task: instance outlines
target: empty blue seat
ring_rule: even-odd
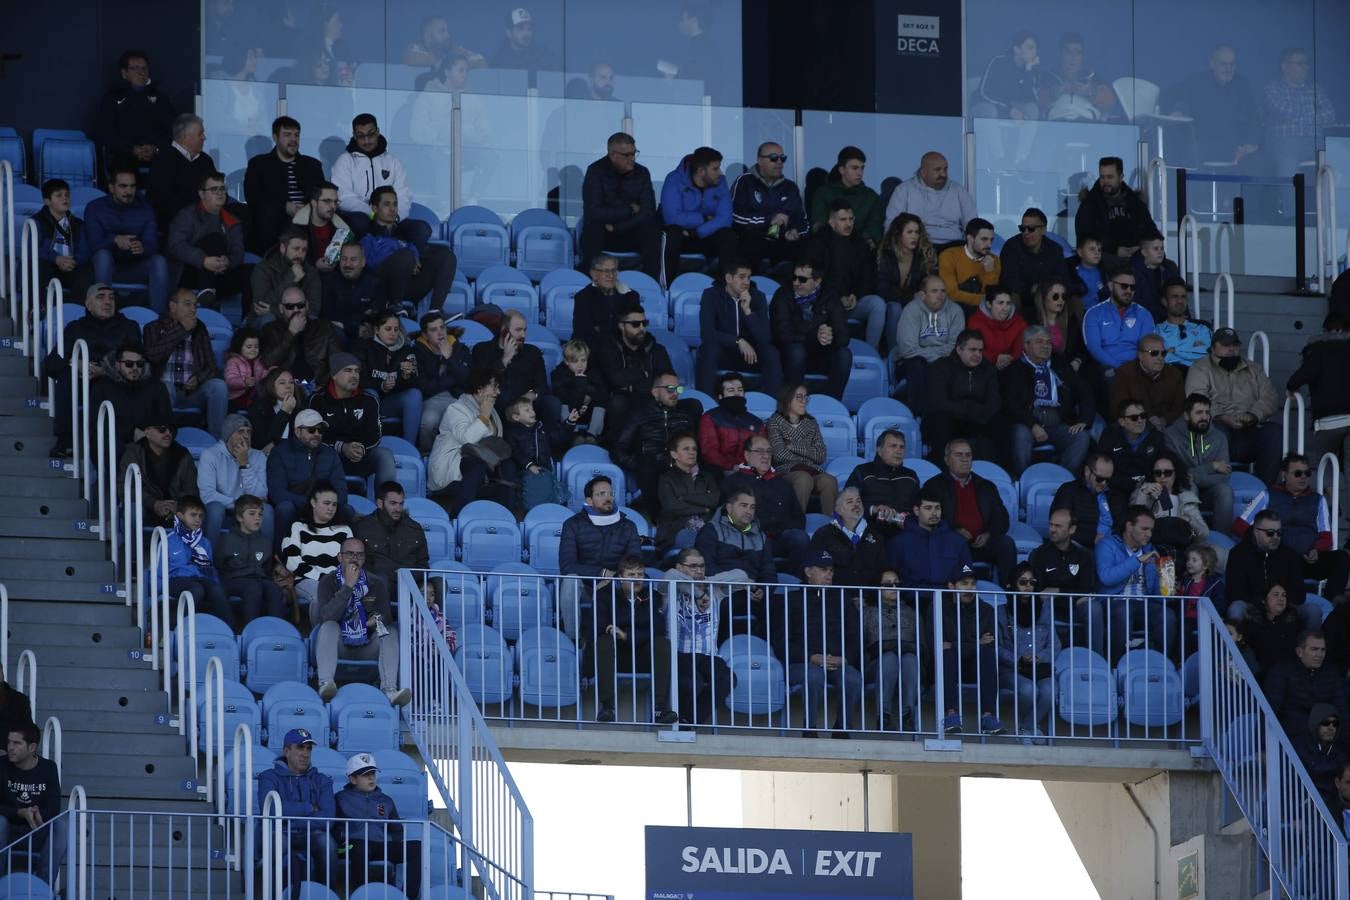
[[[465,683],[475,700],[481,704],[505,703],[512,698],[514,679],[514,665],[510,650],[503,636],[489,625],[467,624],[457,633],[458,647],[454,657],[465,679]]]
[[[462,342],[470,349],[475,345],[483,341],[489,341],[493,339],[493,334],[486,326],[476,321],[465,319],[460,319],[453,322],[453,327],[463,329]]]
[[[439,588],[440,604],[443,615],[448,625],[457,632],[465,626],[472,624],[483,624],[485,620],[484,589],[480,578],[474,574],[453,572],[443,572],[429,577],[435,579]],[[439,564],[433,562],[433,568],[441,568]]]
[[[479,290],[479,302],[483,304],[493,304],[504,310],[513,310],[521,312],[530,323],[537,323],[539,316],[539,303],[536,289],[531,285],[525,284],[496,282]]]
[[[748,390],[745,395],[747,411],[765,422],[776,410],[777,403],[776,398],[766,393],[755,390]]]
[[[917,456],[911,457],[907,455],[904,465],[915,472],[917,479],[921,485],[925,484],[929,479],[941,473],[936,465],[927,460]]]
[[[550,271],[561,268],[569,268],[574,264],[572,236],[564,221],[554,213],[541,209],[529,209],[521,212],[512,220],[511,229],[513,245],[516,255],[516,267],[532,278],[541,278]]]
[[[458,557],[469,568],[478,571],[488,571],[503,563],[519,562],[522,555],[522,541],[518,524],[510,510],[492,501],[478,500],[465,505],[456,520],[457,528]]]
[[[522,533],[530,565],[542,574],[560,574],[558,556],[562,523],[573,514],[571,510],[559,504],[543,504],[529,510],[522,525]]]
[[[572,469],[580,465],[612,462],[609,452],[602,446],[590,444],[582,444],[570,448],[565,452],[559,464],[558,471],[559,477],[566,483],[569,474]]]
[[[372,515],[377,511],[374,502],[368,498],[354,493],[348,495],[348,504],[355,515],[360,516]]]
[[[13,872],[0,878],[0,900],[53,900],[53,895],[48,885],[41,877],[25,872]]]
[[[439,504],[426,498],[407,496],[405,500],[405,513],[422,526],[426,534],[430,559],[452,557],[455,540],[455,532],[448,514]]]
[[[522,702],[539,707],[560,708],[575,705],[579,697],[578,661],[575,646],[566,635],[554,628],[539,628],[523,632],[515,647],[515,657],[519,673],[520,695]]]
[[[627,506],[621,506],[620,511],[621,515],[632,521],[638,532],[640,538],[654,539],[655,533],[655,529],[642,514]]]
[[[482,206],[466,206],[453,211],[445,225],[445,231],[449,236],[461,270],[470,278],[476,278],[486,268],[493,265],[510,265],[510,240],[508,231],[496,213]]]
[[[869,399],[887,395],[890,389],[888,363],[879,357],[861,355],[855,352],[849,376],[842,397],[844,405],[851,411],[857,411]]]
[[[678,335],[664,328],[658,328],[649,332],[666,351],[671,361],[672,368],[683,384],[692,385],[695,380],[695,372],[692,352],[683,339]]]
[[[871,454],[875,448],[875,437],[888,428],[894,428],[893,423],[916,420],[915,414],[903,403],[890,397],[878,396],[866,400],[857,410],[855,418],[858,425],[862,451],[864,455]],[[917,456],[916,448],[907,447],[908,451]]]
[[[572,325],[576,293],[590,284],[588,278],[574,270],[555,270],[544,277],[539,289],[543,301],[544,321],[551,332],[561,340],[566,340],[572,338]],[[562,271],[569,273],[567,277],[558,277]]]
[[[712,277],[702,272],[685,272],[676,277],[669,285],[668,292],[672,297],[678,291],[687,291],[692,290],[700,293],[704,290],[713,285],[714,281]]]
[[[315,690],[301,682],[282,682],[272,686],[264,695],[262,704],[267,733],[266,746],[279,752],[283,747],[285,734],[291,729],[300,728],[308,730],[314,738],[318,746],[327,747],[329,740],[329,712]]]
[[[1024,471],[1018,483],[1020,500],[1027,524],[1043,537],[1047,536],[1050,513],[1054,495],[1063,484],[1074,480],[1075,476],[1057,463],[1033,463]]]
[[[48,129],[34,129],[32,137],[34,158],[38,174],[38,183],[54,178],[64,179],[73,187],[96,185],[96,153],[94,145],[83,132],[78,130]]]
[[[553,598],[546,579],[530,566],[520,563],[510,563],[496,568],[487,580],[487,589],[493,612],[492,624],[507,641],[515,641],[523,631],[554,625]]]
[[[752,284],[762,292],[767,300],[771,300],[781,286],[777,281],[770,277],[765,275],[752,275],[751,280]]]
[[[1234,507],[1236,514],[1240,515],[1255,497],[1268,488],[1260,479],[1248,472],[1235,470],[1230,474],[1230,485],[1234,494]]]
[[[178,429],[176,437],[177,442],[188,450],[194,461],[199,461],[203,451],[217,443],[217,439],[203,429],[190,426],[185,426]]]
[[[106,196],[104,192],[95,186],[72,186],[70,203],[72,213],[83,220],[87,205],[94,200]]]
[[[399,729],[399,714],[382,691],[370,684],[352,683],[341,686],[330,704],[330,723],[336,734],[336,749],[344,754],[381,749],[398,749],[400,740]]]
[[[134,322],[143,330],[146,325],[160,318],[157,312],[151,308],[138,306],[130,306],[120,310],[123,315]]]
[[[690,347],[698,347],[701,343],[701,336],[699,314],[703,289],[685,289],[672,292],[670,300],[672,310],[673,332]]]
[[[23,140],[13,127],[0,127],[0,160],[9,162],[15,183],[25,181],[27,177],[26,150]]]
[[[731,712],[758,715],[775,713],[784,708],[787,696],[785,670],[767,642],[757,636],[741,634],[731,637],[721,645],[718,653],[731,669],[735,682],[725,704]]]
[[[855,468],[868,461],[855,455],[837,456],[830,461],[826,468],[827,472],[834,476],[841,490]]]
[[[426,223],[431,228],[431,242],[445,243],[441,237],[444,228],[444,224],[432,209],[420,203],[412,202],[410,206],[409,219]]]
[[[1152,650],[1131,650],[1122,657],[1117,667],[1118,690],[1121,700],[1124,718],[1128,723],[1149,727],[1164,727],[1179,723],[1184,715],[1185,698],[1182,680],[1175,667],[1164,655]]]
[[[249,622],[243,630],[240,641],[246,666],[244,682],[255,693],[264,693],[275,684],[285,681],[305,682],[308,677],[308,651],[303,637],[291,623],[277,617],[263,616]]]
[[[216,616],[204,613],[196,613],[194,617],[195,637],[195,658],[196,668],[194,679],[199,687],[203,684],[206,668],[211,658],[218,658],[221,662],[223,678],[227,681],[239,681],[240,667],[240,653],[238,641],[231,627]],[[172,651],[177,654],[178,640],[175,632]],[[178,660],[179,665],[185,664],[186,660]]]
[[[248,724],[254,735],[260,735],[262,722],[261,713],[252,693],[246,686],[236,681],[226,680],[223,685],[223,747],[232,747],[237,726],[242,723]],[[204,749],[207,745],[207,704],[204,691],[197,695],[202,698],[198,704],[198,746]]]
[[[571,497],[570,505],[575,510],[579,510],[585,501],[584,492],[585,485],[590,479],[602,475],[610,479],[616,503],[623,503],[626,499],[626,478],[622,469],[613,463],[586,463],[572,468],[567,475],[566,485]]]
[[[300,883],[297,889],[296,900],[338,900],[337,895],[326,886],[312,881],[305,881]]]
[[[355,890],[350,896],[349,900],[409,900],[398,888],[382,882],[372,882],[363,885]]]
[[[1061,651],[1054,662],[1053,669],[1056,681],[1056,699],[1060,717],[1072,725],[1094,726],[1105,725],[1115,721],[1118,711],[1116,680],[1107,661],[1093,651],[1080,647],[1071,647]]]
[[[321,744],[314,747],[311,759],[313,767],[332,778],[335,785],[347,784],[345,770],[348,757],[326,745]]]
[[[44,206],[39,188],[26,184],[19,183],[17,179],[13,186],[13,192],[15,216],[16,223],[33,215]],[[20,223],[17,228],[23,228]]]
[[[395,461],[396,480],[403,486],[406,497],[424,497],[426,492],[426,475],[425,466],[420,453],[413,444],[402,438],[385,433],[379,445],[393,454]]]
[[[812,393],[808,401],[808,412],[816,419],[826,446],[827,458],[850,455],[855,452],[857,446],[855,425],[847,409],[842,402],[826,394]]]

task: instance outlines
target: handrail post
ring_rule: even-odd
[[[204,680],[205,730],[206,734],[205,748],[206,766],[205,791],[209,806],[213,801],[219,816],[225,815],[224,740],[224,707],[223,670],[218,656],[213,656],[208,660]],[[194,768],[199,766],[194,753]],[[216,760],[216,754],[220,754],[220,759]]]
[[[64,895],[75,900],[87,900],[89,893],[88,868],[90,864],[89,845],[86,820],[88,808],[86,792],[82,785],[76,785],[71,791],[67,806],[71,820],[70,828],[73,833],[68,838],[67,865],[67,885]]]
[[[1303,399],[1300,393],[1294,392],[1287,394],[1283,410],[1282,456],[1287,456],[1290,452],[1290,433],[1291,411],[1297,411],[1293,419],[1295,427],[1297,454],[1304,454],[1305,407]]]
[[[195,678],[196,642],[195,603],[191,593],[184,590],[179,596],[176,619],[178,728],[180,735],[187,734],[189,742],[190,754],[195,760],[198,749],[197,737],[196,684]]]
[[[21,348],[24,354],[31,356],[36,352],[32,342],[37,335],[29,335],[31,306],[36,306],[38,302],[37,296],[40,290],[40,281],[38,269],[38,234],[36,221],[30,217],[24,223],[21,234],[21,277],[19,316],[13,320],[20,343],[15,346]]]
[[[1317,489],[1329,503],[1330,523],[1333,547],[1340,547],[1339,534],[1340,497],[1341,491],[1340,483],[1342,475],[1340,460],[1337,454],[1331,451],[1324,453],[1318,464],[1317,479]],[[1330,491],[1325,490],[1325,472],[1330,469],[1332,483]],[[1300,452],[1302,452],[1302,445],[1300,441]]]
[[[152,662],[153,669],[163,671],[162,689],[168,698],[172,689],[167,636],[169,632],[167,532],[160,526],[156,526],[151,536],[148,571],[149,575],[148,604],[151,634]],[[144,641],[145,620],[141,619],[138,624],[142,631],[142,645]],[[142,571],[140,578],[146,577]]]
[[[1264,331],[1257,330],[1252,333],[1249,339],[1247,351],[1247,358],[1251,361],[1256,362],[1255,349],[1259,342],[1262,353],[1260,362],[1264,371],[1269,376],[1269,362],[1270,350],[1268,337]]]
[[[89,379],[89,348],[85,340],[79,338],[72,347],[69,363],[71,370],[71,429],[72,471],[74,479],[82,479],[83,497],[87,502],[90,498],[90,488],[88,483],[89,469],[88,457],[90,452],[88,427]]]
[[[116,413],[111,401],[105,400],[100,406],[98,413],[96,446],[97,454],[99,530],[99,540],[110,544],[110,558],[116,567],[118,561],[117,506],[116,457],[118,443],[116,437]]]
[[[1221,271],[1216,277],[1214,289],[1214,316],[1213,325],[1215,329],[1223,327],[1235,328],[1235,293],[1233,280],[1231,274],[1226,271]],[[1225,309],[1227,313],[1226,318],[1221,315]]]
[[[138,465],[134,463],[128,467],[123,479],[123,575],[126,606],[135,603],[137,624],[141,631],[142,645],[144,636],[144,595],[145,549],[143,537],[144,516],[141,473]]]
[[[263,896],[264,900],[281,900],[283,880],[283,829],[281,799],[277,791],[269,791],[262,804],[262,870]]]
[[[1328,164],[1322,163],[1317,167],[1315,187],[1315,214],[1317,246],[1317,284],[1319,293],[1325,293],[1326,288],[1325,279],[1328,262],[1334,268],[1336,261],[1336,177],[1334,169]]]
[[[24,649],[20,655],[17,666],[17,673],[14,683],[16,690],[24,694],[29,698],[30,710],[32,718],[36,718],[38,705],[37,700],[37,668],[36,655],[32,649]]]
[[[241,871],[242,860],[247,859],[251,867],[253,859],[253,792],[252,788],[253,742],[251,727],[247,722],[240,722],[236,728],[232,755],[235,763],[232,774],[231,783],[233,794],[233,805],[230,810],[230,826],[227,830],[227,840],[232,839],[231,848],[234,853],[234,871]],[[241,837],[243,843],[247,845],[245,855],[240,856]],[[247,880],[249,886],[248,897],[252,895],[251,887],[252,877]],[[249,823],[246,837],[244,825],[245,820]],[[242,814],[239,807],[242,803],[244,808]]]
[[[63,286],[57,278],[49,280],[46,295],[46,326],[45,330],[46,348],[49,352],[55,352],[58,357],[64,357],[64,301]],[[47,379],[48,413],[50,418],[55,418],[55,379]],[[40,375],[41,365],[40,354],[35,353],[35,377]]]
[[[1195,306],[1198,318],[1201,299],[1200,266],[1198,226],[1196,219],[1192,214],[1188,213],[1181,218],[1178,227],[1178,247],[1180,251],[1181,275],[1183,279],[1190,277]]]
[[[1148,162],[1148,192],[1151,208],[1156,185],[1159,215],[1158,222],[1161,233],[1166,237],[1169,223],[1168,192],[1166,177],[1165,162],[1161,156],[1155,156]]]

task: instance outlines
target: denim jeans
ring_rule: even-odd
[[[806,728],[810,730],[860,728],[862,724],[863,675],[851,665],[843,665],[830,671],[822,666],[807,663],[789,665],[788,670],[789,682],[794,685],[803,685],[804,691]],[[835,696],[831,698],[826,693],[829,688],[835,689]]]
[[[228,389],[222,378],[213,378],[201,384],[194,390],[189,391],[166,382],[166,386],[169,390],[172,405],[175,410],[184,409],[194,410],[205,417],[206,429],[213,436],[220,437],[228,406]]]
[[[397,416],[401,419],[402,431],[401,436],[407,441],[416,445],[419,436],[423,407],[423,398],[419,389],[412,387],[378,397],[382,416]]]
[[[897,709],[902,719],[906,716],[917,718],[920,684],[918,656],[911,652],[898,653],[885,652],[867,666],[865,673],[868,685],[876,691],[879,714],[883,716],[895,714]]]
[[[156,254],[132,260],[118,260],[111,250],[96,250],[91,259],[95,282],[111,283],[143,283],[147,285],[149,300],[152,308],[162,315],[167,311],[169,284],[168,266],[164,256]]]
[[[879,348],[887,317],[887,304],[883,298],[875,294],[869,294],[859,298],[853,309],[848,311],[849,322],[864,322],[864,341],[874,348]]]
[[[1080,471],[1091,443],[1091,436],[1087,428],[1071,435],[1069,425],[1059,424],[1045,428],[1048,434],[1048,441],[1054,448],[1058,463],[1071,472]],[[1009,460],[1013,477],[1017,477],[1030,465],[1033,448],[1036,444],[1030,428],[1021,424],[1012,424],[1010,432]]]

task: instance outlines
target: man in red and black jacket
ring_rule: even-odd
[[[967,542],[973,560],[994,566],[997,571],[995,580],[1000,583],[1010,576],[1016,563],[1016,546],[1008,534],[1010,517],[995,485],[972,471],[973,455],[970,443],[962,438],[955,438],[946,445],[944,456],[945,471],[927,481],[923,489],[941,495],[944,520]]]

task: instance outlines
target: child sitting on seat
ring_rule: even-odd
[[[338,818],[355,820],[381,820],[386,824],[377,824],[373,821],[343,824],[335,826],[339,856],[344,859],[347,889],[352,892],[369,881],[371,863],[404,863],[406,877],[406,897],[419,898],[421,870],[421,852],[420,841],[405,838],[395,801],[377,787],[378,769],[372,754],[359,752],[350,758],[346,768],[349,783],[335,795]],[[383,866],[386,879],[393,875],[393,866]]]
[[[573,339],[563,345],[564,362],[555,368],[549,377],[553,392],[562,404],[562,424],[564,431],[572,433],[572,442],[595,443],[604,428],[607,392],[601,381],[588,372],[590,349],[584,341]]]
[[[184,495],[177,500],[174,523],[167,544],[169,572],[169,591],[175,597],[185,591],[192,595],[196,612],[213,614],[227,623],[231,621],[230,607],[213,562],[211,543],[202,530],[205,508],[201,499],[195,495]]]
[[[236,499],[234,508],[235,524],[219,541],[215,553],[215,563],[226,594],[240,597],[244,625],[261,615],[284,617],[285,611],[281,590],[270,575],[271,541],[261,533],[264,501],[253,495],[245,494]]]

